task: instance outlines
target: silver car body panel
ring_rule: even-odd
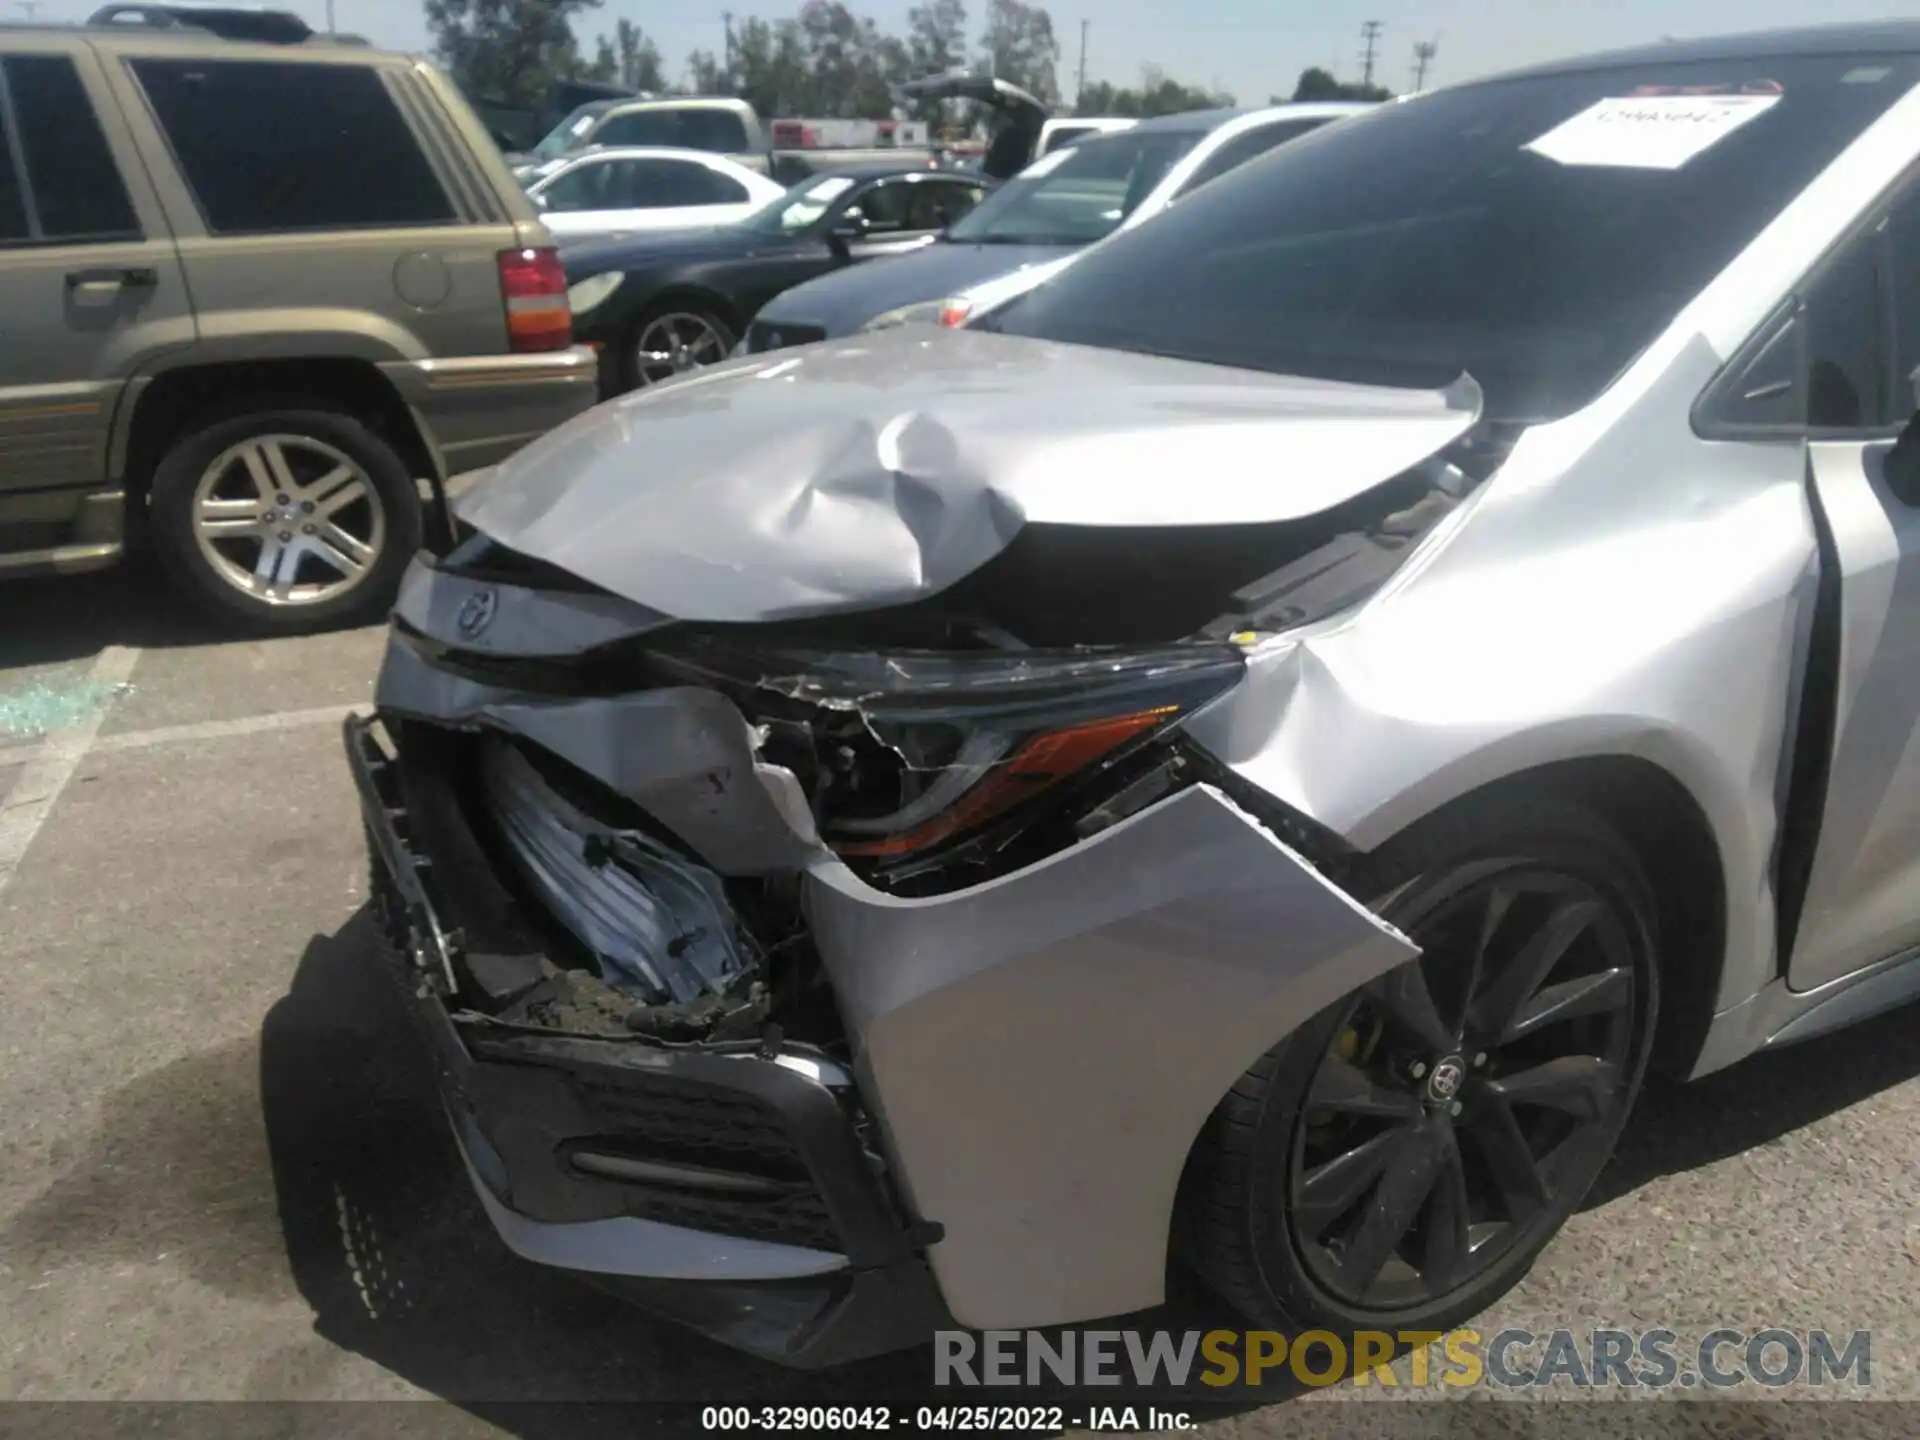
[[[1025,523],[1148,526],[1274,522],[1314,515],[1385,482],[1459,438],[1479,419],[1479,389],[1468,379],[1438,391],[1347,385],[992,335],[898,330],[729,363],[604,405],[521,452],[462,498],[460,518],[500,543],[675,618],[719,622],[767,621],[901,604],[946,588],[1000,552]]]
[[[935,899],[903,900],[871,889],[836,861],[813,867],[806,905],[910,1205],[946,1230],[928,1256],[954,1318],[977,1329],[1059,1323],[1134,1310],[1161,1301],[1176,1186],[1196,1133],[1237,1076],[1280,1038],[1344,993],[1418,954],[1407,941],[1332,885],[1216,790],[1200,786],[1162,802],[1086,842],[1008,878]]]

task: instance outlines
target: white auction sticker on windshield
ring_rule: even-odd
[[[1604,99],[1523,147],[1563,165],[1676,170],[1780,102],[1780,95],[1754,95],[1617,97]]]

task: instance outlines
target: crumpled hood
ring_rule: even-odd
[[[763,307],[756,319],[769,324],[823,325],[829,338],[849,334],[876,316],[905,305],[948,298],[982,282],[1074,253],[1075,247],[938,242],[911,253],[826,274],[782,293]]]
[[[1269,523],[1314,515],[1389,480],[1458,439],[1477,421],[1482,397],[1468,376],[1437,392],[1325,382],[974,331],[910,327],[737,361],[603,405],[525,448],[460,501],[461,519],[499,543],[671,617],[745,623],[897,606],[945,589],[1002,551],[1024,524],[1161,527]]]

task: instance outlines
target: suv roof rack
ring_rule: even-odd
[[[154,3],[150,0],[122,0],[99,9],[89,18],[89,25],[108,27],[143,26],[156,29],[188,28],[211,33],[223,39],[278,44],[301,44],[317,37],[303,17],[288,11],[241,5],[187,3],[187,0],[174,0],[170,3]]]

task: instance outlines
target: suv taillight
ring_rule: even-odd
[[[501,286],[506,305],[509,345],[514,352],[538,352],[568,349],[573,343],[573,327],[566,274],[556,249],[543,247],[503,251],[498,258]]]

